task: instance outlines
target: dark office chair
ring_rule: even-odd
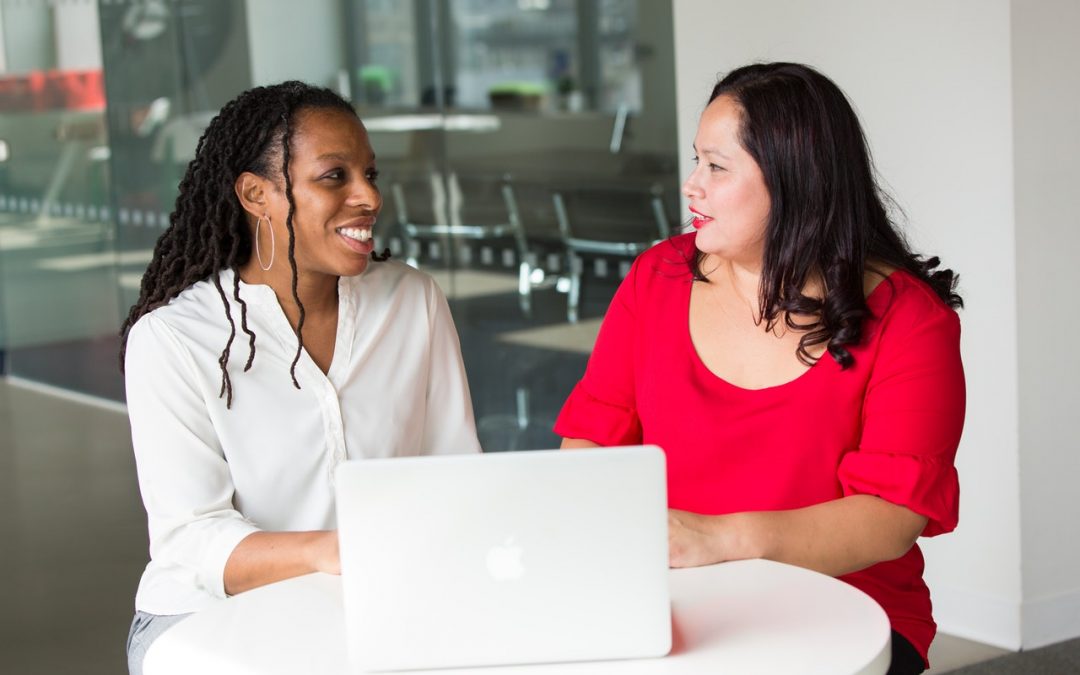
[[[514,182],[508,179],[502,184],[502,193],[510,220],[520,234],[518,276],[518,291],[519,299],[524,315],[531,316],[532,289],[545,285],[548,280],[547,270],[541,259],[543,252],[554,248],[556,227],[554,215],[550,211],[550,192],[547,185]]]
[[[554,208],[566,257],[566,272],[570,281],[568,290],[567,319],[571,324],[578,321],[584,259],[607,258],[632,259],[659,241],[668,238],[671,232],[669,217],[665,209],[661,186],[654,184],[643,190],[623,187],[595,187],[560,190],[553,193]]]
[[[399,234],[403,239],[406,262],[414,267],[418,267],[422,244],[426,239],[446,243],[449,223],[445,182],[440,172],[429,170],[399,170],[391,177],[390,188],[391,204],[397,224]]]
[[[460,240],[481,241],[512,246],[518,267],[518,292],[520,309],[527,316],[531,316],[531,275],[534,266],[520,218],[517,214],[513,191],[508,177],[486,174],[450,172],[445,178],[440,172],[430,171],[422,179],[409,182],[403,176],[392,183],[391,192],[401,231],[407,247],[407,263],[417,267],[421,241],[434,239],[445,243],[448,249]]]

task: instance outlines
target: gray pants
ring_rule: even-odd
[[[142,666],[146,652],[152,643],[156,639],[169,628],[191,614],[167,615],[156,615],[136,610],[129,632],[127,640],[127,648],[128,666],[130,675],[142,675]]]

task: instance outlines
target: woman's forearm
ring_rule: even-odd
[[[313,572],[340,574],[337,531],[309,531],[305,532],[255,532],[243,539],[232,552],[226,564],[224,572],[224,586],[227,594],[233,595],[274,582]]]
[[[561,443],[560,449],[584,449],[601,447],[597,443],[584,439],[564,438]]]
[[[671,567],[691,567],[730,560],[763,558],[800,566],[834,576],[841,576],[905,554],[925,528],[927,519],[907,508],[870,495],[853,495],[812,506],[793,510],[748,512],[711,516],[671,510],[669,517],[669,552]],[[596,443],[585,439],[563,438],[561,449],[581,449],[599,447]]]
[[[926,518],[906,508],[869,495],[855,495],[798,510],[750,512],[716,516],[706,516],[673,510],[669,519],[671,538],[671,564],[676,567],[687,567],[737,559],[762,558],[783,562],[837,576],[863,569],[879,562],[898,558],[909,550],[926,525]]]

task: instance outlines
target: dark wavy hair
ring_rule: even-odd
[[[845,369],[854,362],[847,346],[860,343],[864,320],[870,315],[863,291],[863,273],[877,264],[905,270],[925,282],[951,308],[964,306],[956,290],[958,276],[950,269],[939,269],[938,257],[923,258],[912,251],[885,207],[892,202],[879,186],[862,127],[846,95],[835,83],[809,66],[793,63],[767,63],[744,66],[728,73],[714,86],[708,102],[728,95],[741,109],[740,143],[760,167],[771,202],[765,234],[765,246],[759,302],[760,317],[770,331],[782,315],[788,328],[804,331],[796,355],[806,366],[817,362],[808,349],[825,342],[832,357]],[[705,255],[699,251],[689,262],[695,280],[706,281],[701,266]],[[803,290],[812,279],[820,280],[824,288],[824,298],[805,296]]]
[[[156,243],[152,259],[142,277],[139,297],[121,327],[120,367],[123,371],[128,337],[132,326],[144,315],[165,304],[199,281],[209,279],[218,290],[231,331],[218,362],[222,376],[220,396],[226,396],[227,407],[231,407],[233,389],[227,366],[237,327],[218,274],[227,268],[236,271],[252,256],[252,237],[246,214],[234,191],[235,179],[247,171],[271,180],[282,175],[289,207],[286,223],[288,234],[288,258],[292,273],[292,293],[299,310],[296,353],[289,370],[294,385],[300,388],[294,372],[303,348],[304,308],[297,293],[298,276],[295,258],[294,214],[296,209],[289,172],[290,146],[298,112],[311,109],[336,109],[357,116],[350,103],[331,90],[291,80],[277,85],[249,89],[224,106],[209,124],[199,141],[194,155],[180,183],[174,211],[170,215],[168,227]],[[240,296],[240,275],[235,273],[231,294],[240,308],[240,327],[249,337],[249,355],[243,371],[251,368],[255,355],[255,333],[247,326],[247,304]]]

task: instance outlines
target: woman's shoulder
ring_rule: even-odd
[[[144,322],[159,321],[175,329],[183,331],[193,323],[204,324],[211,318],[224,317],[224,308],[220,294],[210,277],[192,284],[166,303],[153,309],[138,320]],[[227,298],[232,300],[232,270],[227,270],[220,273],[219,280]]]
[[[397,258],[390,258],[385,260],[371,260],[363,273],[353,278],[357,280],[369,280],[373,279],[383,281],[391,280],[397,283],[423,283],[433,278],[429,274],[418,269]]]
[[[128,351],[145,347],[154,352],[167,349],[179,352],[198,353],[208,350],[219,351],[228,340],[232,330],[219,289],[209,277],[186,288],[168,302],[151,310],[138,319],[128,332]],[[230,315],[235,325],[236,332],[240,334],[241,320],[241,309],[234,299],[233,271],[226,270],[219,273],[218,279],[229,305]],[[259,288],[252,294],[250,286],[241,288],[241,297],[249,305],[266,300],[259,297]],[[251,322],[250,308],[247,319]]]
[[[442,292],[436,280],[429,274],[398,260],[391,259],[383,261],[372,261],[362,275],[345,279],[346,286],[353,298],[368,303],[397,303],[421,298],[428,302],[437,297],[442,297]]]
[[[658,242],[641,254],[641,258],[652,263],[671,264],[684,266],[693,261],[697,254],[697,250],[695,245],[696,233],[692,232],[671,236]]]
[[[684,282],[692,278],[691,266],[697,254],[695,243],[695,232],[670,237],[657,243],[642,253],[635,262],[637,283],[651,285],[672,282]]]
[[[361,275],[349,278],[360,286],[369,285],[403,286],[410,287],[422,287],[435,283],[433,277],[429,274],[413,267],[403,261],[391,258],[387,260],[377,261],[370,261],[366,270]]]
[[[871,313],[871,323],[893,326],[894,330],[906,328],[913,329],[918,326],[934,323],[944,323],[959,327],[959,317],[955,310],[940,297],[928,283],[909,271],[902,269],[895,269],[879,280],[867,296],[867,305]]]

